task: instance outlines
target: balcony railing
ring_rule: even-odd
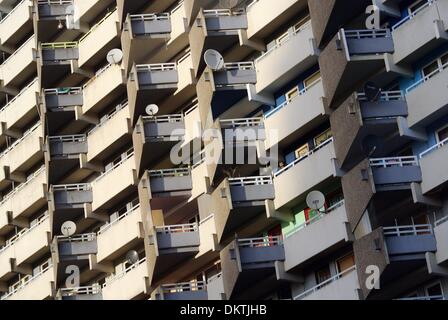
[[[225,63],[224,65],[224,69],[225,71],[240,70],[254,70],[255,68],[254,62],[250,61],[246,62],[233,62]]]
[[[128,101],[126,100],[117,105],[112,112],[101,118],[99,123],[89,131],[88,130],[87,136],[89,136],[95,132],[100,128],[102,127],[110,120],[121,110],[127,106],[128,106]]]
[[[101,293],[101,286],[98,284],[94,284],[96,285],[79,287],[69,288],[61,288],[60,291],[62,296],[65,297],[81,295],[95,295]]]
[[[405,157],[396,157],[380,158],[370,159],[369,162],[371,168],[382,168],[397,167],[414,166],[418,166],[419,164],[418,158],[415,156],[407,156]]]
[[[323,142],[314,149],[310,151],[306,154],[296,159],[296,160],[274,174],[274,177],[277,177],[299,164],[302,161],[308,158],[315,153],[327,145],[328,145],[334,141],[333,137],[330,138]]]
[[[160,21],[169,20],[170,18],[170,13],[159,13],[157,14],[153,13],[150,13],[146,14],[136,14],[130,15],[131,22],[132,21]]]
[[[38,0],[38,5],[57,5],[72,4],[73,2],[73,0]]]
[[[10,285],[10,290],[4,295],[0,298],[0,300],[5,300],[24,288],[33,281],[47,271],[52,267],[52,264],[51,259],[38,267],[38,272],[33,275],[27,275],[17,282],[11,286]]]
[[[176,123],[183,122],[184,120],[184,115],[182,114],[175,114],[171,115],[153,116],[146,116],[142,118],[145,123]]]
[[[292,98],[287,98],[286,101],[281,104],[268,112],[263,116],[266,118],[268,118],[280,110],[296,100],[299,97],[304,95],[305,94],[313,87],[317,84],[321,82],[321,78],[318,78],[307,86],[299,91],[297,96],[295,96]]]
[[[252,127],[261,126],[263,123],[263,118],[242,118],[240,119],[236,119],[222,120],[220,121],[222,129],[234,129],[244,127]]]
[[[45,166],[43,166],[40,168],[27,178],[27,181],[21,184],[16,188],[15,188],[3,197],[1,201],[0,202],[0,206],[21,190],[26,186],[30,184],[39,174],[45,170]]]
[[[160,226],[156,227],[156,232],[161,233],[168,234],[179,233],[198,232],[199,228],[198,224],[197,223],[193,223],[191,224],[183,224],[164,226]]]
[[[445,63],[437,68],[437,69],[433,71],[429,74],[425,76],[421,79],[406,89],[406,93],[408,93],[415,89],[419,86],[443,71],[448,68],[448,62]]]
[[[63,42],[45,43],[41,43],[41,46],[42,50],[50,50],[61,49],[78,48],[78,42],[74,41],[70,42]]]
[[[55,96],[75,95],[82,94],[82,88],[80,87],[72,87],[68,88],[60,88],[44,89],[44,95],[57,95]]]
[[[241,248],[249,248],[268,247],[281,245],[283,244],[283,240],[281,236],[276,236],[272,237],[260,237],[256,238],[238,239],[238,246]]]
[[[210,9],[208,10],[204,10],[203,12],[205,17],[208,18],[219,17],[232,16],[236,16],[243,15],[247,12],[243,9],[234,10],[230,9]]]
[[[203,281],[194,281],[192,282],[188,282],[173,284],[169,284],[161,285],[161,289],[163,293],[172,293],[187,292],[205,290],[206,288],[206,283]]]
[[[344,30],[346,39],[364,39],[385,38],[390,36],[389,30],[385,29],[372,30],[370,29],[364,29],[360,30]]]
[[[126,274],[135,269],[146,261],[146,257],[145,257],[133,264],[122,271],[116,274],[114,274],[106,278],[105,282],[102,286],[103,289],[115,281],[120,279],[124,277]]]
[[[424,158],[426,156],[436,150],[440,149],[445,146],[448,145],[448,138],[444,140],[435,145],[421,153],[419,156],[420,159]]]
[[[294,297],[294,300],[300,300],[309,295],[319,290],[333,282],[338,280],[344,276],[355,270],[356,270],[356,266],[353,266],[349,268],[340,273],[313,287]]]
[[[327,209],[323,212],[319,212],[317,215],[306,221],[300,225],[297,226],[292,230],[285,235],[286,239],[287,238],[291,236],[301,230],[309,226],[318,221],[325,216],[331,213],[345,204],[345,200],[341,200]]]
[[[52,142],[61,142],[65,143],[78,142],[85,142],[86,140],[86,136],[84,135],[71,135],[67,136],[53,136],[49,137],[49,141]]]
[[[427,0],[427,3],[410,14],[392,26],[392,30],[396,30],[407,22],[413,19],[419,14],[427,8],[436,2],[436,0]]]
[[[140,208],[140,204],[138,204],[136,205],[115,219],[104,225],[100,227],[99,231],[96,233],[99,235],[105,232],[120,221],[134,212],[139,208]]]
[[[72,237],[70,236],[57,236],[58,242],[69,243],[79,243],[88,242],[96,240],[97,236],[96,233],[88,233],[84,234],[78,235]]]
[[[27,0],[23,0],[21,1],[14,6],[10,12],[8,12],[8,14],[1,18],[3,19],[0,20],[0,24],[2,23],[9,17],[18,9],[20,5],[26,1],[29,1]]]
[[[395,91],[382,91],[379,97],[380,102],[381,101],[391,101],[404,100],[404,95],[403,91],[397,90]],[[358,101],[364,102],[368,100],[364,92],[358,92],[357,95]]]
[[[15,96],[10,100],[9,100],[7,104],[0,108],[0,112],[4,111],[5,110],[16,101],[19,97],[23,95],[24,92],[35,84],[38,80],[38,78],[36,78],[33,80],[28,84]]]
[[[144,64],[136,65],[137,72],[145,72],[164,71],[168,71],[177,70],[177,64],[175,63],[161,63],[157,64]]]
[[[91,189],[91,184],[69,184],[65,185],[53,185],[52,187],[52,191],[63,191],[67,192],[74,191],[90,191]]]
[[[273,182],[272,177],[270,176],[259,176],[255,177],[250,177],[234,178],[230,178],[229,181],[229,185],[232,186],[242,186],[240,187],[251,186],[266,185],[274,183]]]
[[[179,168],[177,169],[170,169],[152,170],[148,171],[150,178],[161,178],[174,177],[178,177],[189,176],[191,172],[189,168]]]
[[[4,65],[20,52],[20,50],[26,46],[30,41],[34,39],[34,35],[27,40],[18,48],[5,60],[3,61],[2,65]]]
[[[392,237],[411,236],[415,236],[433,234],[433,229],[431,225],[430,224],[427,224],[423,225],[414,225],[402,226],[384,227],[383,229],[385,238],[386,237]]]
[[[87,88],[89,85],[95,81],[110,68],[115,65],[113,64],[108,64],[106,65],[95,72],[95,75],[91,78],[83,85],[83,89]]]
[[[126,151],[126,156],[122,158],[119,162],[115,163],[113,166],[109,168],[105,171],[99,176],[94,180],[94,182],[98,182],[115,170],[132,157],[134,156],[134,152],[133,149],[132,149],[127,152]]]

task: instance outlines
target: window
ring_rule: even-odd
[[[420,9],[429,1],[426,0],[417,0],[417,1],[413,3],[408,7],[408,11],[410,16],[414,16],[419,10]]]
[[[310,15],[306,15],[305,17],[301,19],[298,23],[295,24],[293,28],[296,33],[302,29],[305,25],[307,25],[310,20]]]
[[[320,145],[332,137],[332,133],[331,129],[329,129],[315,137],[314,142],[316,147]]]
[[[320,71],[318,71],[312,75],[304,80],[303,84],[304,84],[305,89],[307,89],[313,85],[321,78]]]
[[[432,78],[434,76],[439,72],[444,69],[448,67],[448,53],[446,53],[432,62],[425,66],[422,70],[422,76],[426,79]]]
[[[299,89],[297,86],[295,87],[286,93],[286,98],[288,102],[292,100],[299,95]]]
[[[439,129],[436,133],[436,138],[438,143],[439,143],[448,139],[448,126],[444,126],[446,127]]]
[[[287,41],[289,38],[289,31],[287,31],[278,38],[277,38],[275,42],[276,42],[277,45],[280,45]]]
[[[295,155],[296,159],[299,159],[305,156],[309,153],[309,148],[308,144],[306,144],[302,146],[295,151]]]
[[[353,252],[350,253],[344,256],[336,261],[338,273],[341,273],[349,269],[355,265],[354,255]]]
[[[331,272],[329,267],[328,265],[316,272],[316,280],[317,284],[320,284],[331,278]]]

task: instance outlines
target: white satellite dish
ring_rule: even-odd
[[[213,49],[208,49],[204,54],[204,60],[208,67],[214,71],[218,71],[224,68],[224,59],[222,55],[217,51]]]
[[[320,210],[325,204],[325,197],[322,192],[318,191],[312,191],[307,195],[306,200],[308,207],[314,210]]]
[[[63,223],[61,227],[61,231],[64,236],[69,237],[75,234],[76,232],[76,224],[72,221],[67,221]]]
[[[156,115],[159,111],[159,107],[155,104],[150,104],[152,105],[148,105],[145,109],[146,114],[150,116],[152,116]]]
[[[134,264],[138,262],[139,261],[139,257],[137,252],[134,250],[127,252],[126,258],[129,263]]]
[[[109,51],[106,58],[107,58],[107,61],[111,64],[118,64],[121,62],[123,58],[123,54],[122,50],[116,48]]]

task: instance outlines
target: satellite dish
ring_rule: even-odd
[[[133,250],[131,251],[129,251],[126,256],[127,261],[132,264],[136,264],[139,260],[139,257],[137,251]]]
[[[107,61],[111,64],[118,64],[122,61],[123,57],[123,52],[119,49],[116,48],[109,51],[107,55]]]
[[[213,49],[208,49],[204,54],[204,60],[208,67],[214,71],[218,71],[224,68],[224,59],[222,55],[217,51]]]
[[[155,104],[150,104],[152,105],[148,105],[145,109],[146,114],[150,116],[152,116],[156,115],[159,111],[159,107]]]
[[[76,224],[72,221],[67,221],[62,224],[61,229],[62,234],[67,237],[70,237],[76,233]]]
[[[309,208],[316,210],[318,210],[325,206],[325,196],[319,191],[313,191],[309,193],[306,198],[306,202]]]
[[[381,95],[382,89],[374,83],[370,81],[366,83],[364,87],[364,92],[366,97],[368,101],[373,102],[378,101]]]

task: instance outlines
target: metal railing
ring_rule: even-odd
[[[420,154],[419,157],[421,159],[423,158],[434,151],[440,149],[445,146],[448,145],[448,138],[444,140],[431,147]]]
[[[281,236],[275,236],[273,237],[262,237],[254,238],[238,239],[238,246],[244,248],[268,247],[283,245],[283,240]]]
[[[170,169],[150,170],[148,171],[150,179],[151,178],[158,178],[177,177],[190,176],[191,172],[189,168],[177,168],[175,169]]]
[[[197,223],[193,223],[189,224],[183,224],[164,226],[159,226],[155,227],[157,233],[171,234],[176,233],[187,233],[198,232],[199,227]]]
[[[100,228],[97,234],[100,235],[108,230],[117,223],[133,213],[136,212],[137,209],[140,208],[140,204],[138,204],[136,205],[127,211],[123,214],[118,216],[117,218],[102,226]]]
[[[231,10],[233,9],[209,9],[203,11],[204,17],[207,18],[231,16],[237,16],[246,14],[246,11],[243,9]]]
[[[369,39],[390,37],[390,31],[387,29],[379,29],[375,30],[369,29],[362,29],[360,30],[344,30],[345,37],[348,39],[364,39],[368,38]]]
[[[106,278],[105,282],[102,286],[103,289],[115,281],[122,278],[131,271],[135,269],[146,261],[146,257],[144,257],[137,262],[128,267],[122,271],[116,274],[111,275],[111,276]]]
[[[38,5],[60,5],[69,4],[73,4],[73,0],[39,0],[37,1]]]
[[[132,21],[162,21],[169,20],[170,18],[170,13],[148,13],[146,14],[134,14],[130,15],[131,22]]]
[[[263,118],[242,118],[238,119],[232,119],[220,120],[221,128],[225,129],[233,128],[232,129],[243,127],[254,127],[263,125]]]
[[[78,42],[74,41],[70,42],[63,42],[45,43],[41,43],[41,46],[42,50],[48,50],[63,49],[78,48]]]
[[[230,178],[228,179],[230,187],[231,186],[243,186],[241,187],[250,186],[267,185],[273,183],[272,176],[258,176],[254,177],[248,177]]]
[[[302,161],[308,158],[331,143],[333,143],[334,139],[335,138],[331,137],[320,144],[306,154],[296,159],[291,163],[285,167],[275,173],[274,172],[274,177],[277,177],[294,167]]]
[[[44,95],[54,95],[58,96],[65,95],[77,95],[82,94],[82,88],[80,87],[68,87],[66,88],[58,88],[44,89]]]
[[[303,229],[311,225],[320,220],[325,216],[331,213],[337,209],[345,205],[345,200],[341,200],[324,211],[319,213],[310,219],[299,225],[295,227],[289,232],[284,236],[287,238],[298,232]]]
[[[90,191],[91,189],[91,184],[87,183],[83,183],[85,184],[73,184],[59,185],[55,185],[51,186],[52,191],[63,191],[67,192],[74,191]]]
[[[383,233],[385,237],[391,237],[412,236],[425,235],[429,234],[433,234],[433,229],[431,225],[429,224],[424,224],[422,225],[414,225],[400,226],[384,227],[383,229]]]
[[[394,300],[401,301],[427,301],[436,300],[434,301],[441,300],[445,300],[443,295],[435,295],[433,296],[424,296],[412,297],[408,297],[396,299]]]
[[[397,29],[403,25],[407,22],[413,19],[419,14],[430,6],[436,2],[436,0],[427,0],[427,3],[410,14],[392,26],[392,29],[393,31]]]
[[[395,90],[397,91],[382,91],[379,98],[380,101],[391,101],[404,100],[404,92],[400,90]],[[368,100],[364,92],[360,92],[358,93],[357,94],[357,99],[360,101],[368,101]]]
[[[81,243],[94,241],[98,238],[97,237],[96,233],[87,233],[85,234],[78,235],[72,236],[57,236],[58,242],[69,243]]]
[[[157,64],[142,64],[136,65],[136,68],[137,72],[145,72],[164,71],[170,71],[177,70],[177,64],[175,63],[159,63]]]
[[[184,117],[183,114],[172,114],[172,115],[152,116],[146,116],[142,117],[143,121],[147,123],[179,123],[184,121]]]
[[[377,158],[373,158],[369,160],[369,164],[371,168],[380,168],[397,167],[414,166],[418,166],[419,162],[417,156],[406,156],[404,157],[397,157]]]
[[[203,281],[194,281],[192,282],[188,282],[173,284],[165,284],[160,286],[162,292],[165,293],[177,293],[184,292],[199,291],[206,290],[206,283]]]
[[[440,73],[446,69],[448,68],[448,62],[446,62],[446,63],[440,66],[438,66],[438,68],[427,75],[415,83],[410,86],[406,89],[406,93],[408,93],[415,89],[422,84],[426,82],[433,77],[439,73]]]
[[[254,62],[250,61],[246,61],[248,62],[232,62],[226,63],[224,64],[224,68],[226,71],[237,70],[254,70],[255,68]]]
[[[99,284],[95,284],[91,286],[76,287],[70,288],[62,288],[61,287],[60,292],[63,297],[69,296],[84,295],[93,295],[100,294],[101,292],[101,287]]]
[[[322,79],[318,78],[307,86],[302,89],[298,92],[298,95],[291,98],[287,98],[286,101],[281,104],[273,109],[267,112],[264,116],[265,119],[268,118],[277,112],[291,103],[308,92],[309,90],[319,83],[321,83]]]

